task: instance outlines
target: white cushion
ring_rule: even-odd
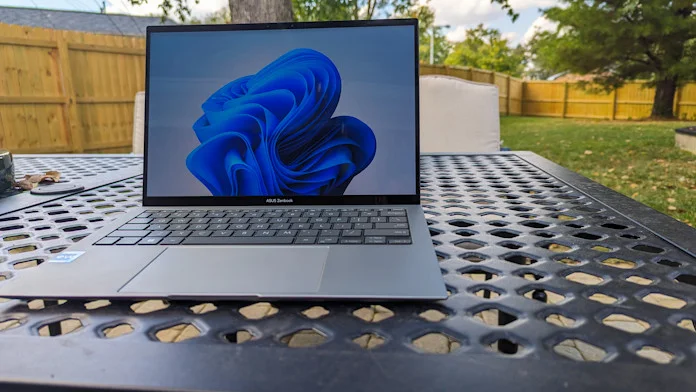
[[[135,99],[134,110],[133,135],[132,146],[134,154],[144,154],[144,122],[145,100],[145,91],[140,92],[136,93]]]
[[[495,85],[477,83],[443,75],[426,75],[420,77],[420,148],[422,152],[494,152],[500,150],[500,130],[498,89]]]

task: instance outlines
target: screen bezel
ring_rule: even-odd
[[[205,25],[147,26],[146,41],[145,107],[144,126],[144,145],[143,194],[142,205],[147,206],[234,206],[273,205],[336,205],[369,204],[420,204],[420,171],[419,165],[420,143],[419,102],[418,19],[392,19],[385,20],[310,22]],[[354,195],[332,196],[182,196],[148,196],[148,155],[149,125],[150,42],[152,33],[260,30],[309,29],[320,28],[355,28],[389,26],[413,26],[414,49],[415,127],[415,162],[414,169],[415,187],[413,194],[391,195]]]

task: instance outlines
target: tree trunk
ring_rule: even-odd
[[[232,19],[232,23],[259,23],[282,22],[291,22],[293,19],[292,0],[229,0],[229,5]]]
[[[651,117],[654,118],[674,118],[673,107],[674,101],[677,89],[677,80],[673,78],[659,81],[656,86],[654,100]]]

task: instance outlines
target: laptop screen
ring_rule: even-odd
[[[276,29],[172,31],[153,31],[149,35],[146,197],[257,196],[267,197],[381,195],[415,195],[417,191],[417,78],[414,25],[402,25]]]

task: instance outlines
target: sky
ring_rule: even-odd
[[[480,23],[498,29],[514,44],[523,43],[530,38],[536,28],[549,28],[549,22],[542,18],[540,9],[558,4],[559,0],[510,0],[511,6],[521,15],[514,24],[498,4],[491,4],[491,0],[430,0],[430,5],[435,9],[437,25],[450,25],[446,31],[449,39],[455,41],[460,40],[464,37],[466,29],[474,27]],[[102,0],[0,0],[0,6],[16,6],[89,11],[98,12]],[[107,12],[144,15],[159,14],[158,5],[162,0],[149,0],[147,4],[139,6],[133,6],[126,0],[110,0],[105,2]],[[213,12],[228,4],[228,0],[202,0],[196,5],[193,0],[189,0],[195,16],[201,17]]]

